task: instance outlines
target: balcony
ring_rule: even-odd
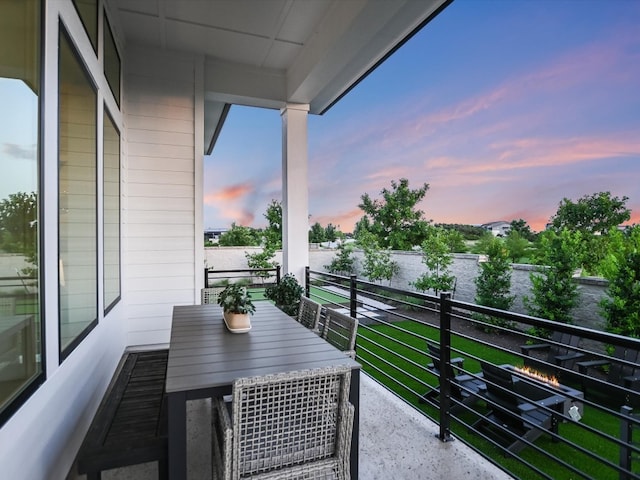
[[[605,353],[605,346],[638,347],[639,341],[568,325],[554,325],[548,321],[450,300],[447,296],[436,297],[374,285],[354,277],[348,278],[308,270],[308,295],[324,304],[325,308],[345,308],[361,319],[357,344],[358,360],[363,366],[360,395],[359,474],[361,479],[414,478],[462,478],[471,474],[480,479],[537,478],[571,478],[564,475],[576,475],[580,478],[606,478],[625,480],[640,478],[637,439],[633,442],[633,431],[638,429],[638,419],[631,414],[639,401],[637,388],[610,384],[605,371],[587,372],[585,368],[613,359]],[[465,357],[464,375],[490,382],[479,370],[477,363],[489,361],[509,369],[525,362],[540,369],[551,368],[562,382],[559,396],[557,386],[536,387],[544,398],[562,397],[562,402],[541,407],[554,415],[554,427],[544,427],[536,438],[525,439],[516,450],[502,444],[495,428],[488,430],[478,427],[496,407],[488,396],[469,403],[454,395],[444,396],[426,394],[457,386],[445,368],[436,373],[428,364],[438,360],[423,344],[433,336],[438,340],[446,365],[462,364],[459,359]],[[190,401],[188,416],[188,466],[190,478],[211,478],[210,430],[210,403],[206,400]],[[532,326],[542,329],[556,328],[580,337],[581,343],[573,342],[566,357],[576,364],[549,363],[549,357],[535,352],[542,339],[530,332]],[[207,272],[207,282],[216,282],[221,276],[234,279],[254,279],[257,290],[280,277],[273,271],[229,271]],[[104,478],[123,479],[157,478],[157,466],[152,463],[109,471]],[[488,314],[505,322],[500,324],[486,323]],[[548,346],[561,337],[552,336]],[[462,384],[461,390],[476,394]],[[639,365],[630,362],[629,368],[637,369]],[[80,478],[71,472],[69,479]]]

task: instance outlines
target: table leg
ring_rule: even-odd
[[[359,454],[359,409],[360,387],[360,369],[358,368],[352,369],[349,401],[354,405],[354,417],[352,437],[351,442],[350,465],[351,480],[358,480]]]
[[[168,451],[169,479],[174,480],[186,480],[187,472],[187,458],[186,417],[186,394],[183,392],[168,393]]]

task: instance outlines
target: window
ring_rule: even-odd
[[[15,411],[22,402],[43,380],[40,303],[39,246],[40,221],[39,210],[39,194],[40,144],[39,140],[41,5],[39,0],[6,0],[0,3],[0,117],[0,426]]]
[[[112,31],[105,12],[104,19],[104,70],[107,81],[115,98],[117,105],[120,106],[120,84],[121,64]]]
[[[104,197],[103,212],[104,268],[104,296],[105,314],[115,305],[120,298],[120,169],[120,135],[105,107],[104,120],[103,156],[104,160],[103,169],[103,192]]]
[[[62,24],[60,25],[59,68],[59,236],[59,271],[60,345],[61,358],[65,358],[97,322],[97,194],[96,190],[97,160],[96,144],[97,96],[95,88],[86,70],[80,61]]]
[[[73,0],[73,2],[95,52],[97,53],[98,39],[98,4],[97,0]]]

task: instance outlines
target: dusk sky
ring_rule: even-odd
[[[347,233],[364,214],[357,206],[364,192],[375,198],[393,180],[408,178],[412,189],[428,183],[430,187],[420,207],[433,222],[475,224],[523,218],[537,231],[542,230],[564,196],[575,201],[584,195],[602,191],[629,198],[626,206],[632,210],[631,223],[640,223],[640,0],[456,0],[323,116],[309,116],[309,201],[310,223],[339,225]],[[233,106],[211,156],[205,157],[204,228],[229,227],[232,222],[262,228],[266,223],[263,215],[272,199],[281,201],[281,121],[279,111]]]

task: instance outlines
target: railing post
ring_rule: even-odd
[[[632,414],[632,408],[626,405],[621,407],[620,412],[622,416],[620,430],[620,438],[621,442],[619,460],[620,466],[623,470],[619,474],[619,480],[629,480],[632,476],[627,472],[631,472],[631,468],[632,452],[630,446],[632,442],[633,419],[631,418]]]
[[[350,314],[352,318],[357,318],[357,296],[356,292],[357,288],[357,279],[356,275],[351,274],[350,277]]]
[[[278,265],[276,267],[276,283],[279,284],[281,279],[281,267],[282,266]]]
[[[304,281],[305,287],[305,296],[309,298],[310,298],[310,270],[309,266],[306,266],[305,269],[305,283]]]
[[[440,385],[439,428],[439,439],[444,442],[452,441],[450,426],[451,417],[450,413],[451,407],[451,379],[448,373],[453,370],[448,367],[451,362],[451,294],[450,292],[444,292],[440,294],[440,365],[439,380]]]

